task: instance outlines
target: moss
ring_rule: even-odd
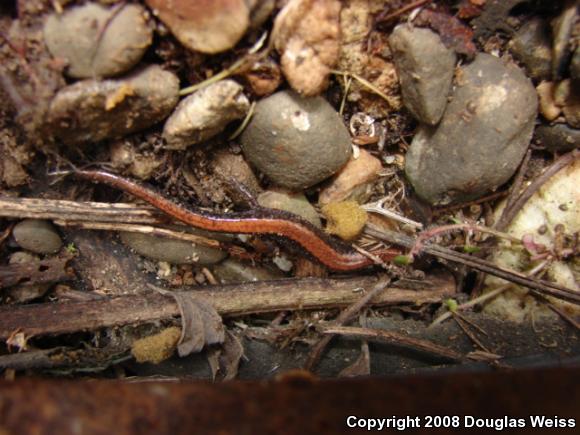
[[[133,343],[131,351],[137,362],[141,363],[150,362],[154,364],[157,364],[170,357],[171,357],[176,347],[181,335],[181,329],[177,327],[169,327],[156,334],[137,340]]]
[[[368,218],[366,211],[361,208],[355,201],[344,201],[340,202],[329,203],[322,208],[322,212],[328,220],[326,230],[332,234],[336,235],[344,240],[353,240],[361,233]]]

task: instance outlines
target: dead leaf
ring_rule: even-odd
[[[200,297],[197,297],[184,293],[168,291],[157,287],[151,287],[165,296],[170,296],[174,298],[179,308],[182,323],[181,328],[181,335],[178,345],[178,353],[181,358],[192,353],[199,352],[204,346],[214,344],[223,343],[225,338],[225,329],[221,317],[210,303]]]
[[[417,17],[415,23],[419,25],[423,25],[428,26],[437,32],[445,46],[454,50],[459,54],[463,54],[470,58],[474,57],[476,52],[476,48],[473,42],[473,32],[471,28],[464,24],[455,17],[447,13],[424,9]]]
[[[317,95],[327,86],[330,70],[338,61],[340,49],[339,41],[340,37],[340,25],[339,21],[341,4],[339,0],[291,0],[276,17],[272,34],[272,40],[275,47],[282,55],[281,60],[282,71],[293,89],[303,95],[310,96]]]
[[[222,373],[221,380],[224,381],[231,380],[237,378],[239,364],[244,352],[243,346],[239,338],[234,334],[226,330],[225,339],[221,348],[212,348],[207,350],[207,359],[212,375],[212,380],[216,380],[218,373]]]

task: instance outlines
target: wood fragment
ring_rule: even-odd
[[[11,264],[4,266],[0,266],[0,289],[20,284],[28,285],[59,282],[69,280],[75,277],[67,269],[67,264],[71,258],[69,257],[58,257],[35,261],[31,261],[26,263]]]
[[[175,301],[152,291],[148,294],[123,296],[101,300],[0,307],[0,339],[7,339],[14,331],[19,330],[29,336],[54,335],[129,324],[152,322],[179,316],[179,309]],[[208,299],[221,316],[231,317],[251,314],[289,310],[325,309],[348,306],[360,298],[359,293],[353,290],[360,288],[372,288],[377,282],[375,277],[363,276],[343,279],[317,279],[285,280],[201,287],[202,289],[192,290],[190,294]],[[396,288],[390,288],[372,300],[372,305],[377,306],[400,304],[415,304],[436,303],[454,294],[456,289],[444,284],[428,290],[407,290]]]

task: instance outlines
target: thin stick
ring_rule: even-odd
[[[507,227],[527,202],[541,187],[545,183],[554,175],[573,162],[580,156],[580,152],[576,149],[559,158],[530,184],[512,204],[511,208],[503,213],[495,228],[502,230]]]
[[[388,344],[411,349],[453,362],[462,362],[466,357],[460,353],[448,348],[433,343],[429,341],[408,336],[390,331],[376,329],[338,326],[333,326],[322,329],[324,334],[338,334],[344,337],[350,337]]]
[[[350,306],[341,312],[337,318],[332,322],[332,326],[340,326],[350,321],[360,310],[381,293],[383,292],[390,282],[390,278],[382,278],[375,286],[372,290],[360,298]],[[313,347],[305,364],[305,369],[312,371],[321,359],[323,351],[332,339],[332,335],[328,335],[318,341]]]
[[[435,244],[429,243],[422,248],[423,252],[446,260],[462,264],[477,270],[538,291],[563,300],[580,305],[580,294],[573,290],[552,282],[532,278],[522,273],[502,268],[497,266],[490,262],[469,255],[463,254]],[[365,231],[366,234],[384,241],[409,248],[413,246],[415,242],[414,238],[405,235],[401,233],[379,228],[372,224],[367,224]]]

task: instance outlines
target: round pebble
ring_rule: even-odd
[[[16,225],[13,230],[13,235],[17,244],[24,249],[39,254],[52,254],[58,252],[62,245],[62,241],[58,233],[52,223],[44,220],[28,219],[22,221]]]
[[[138,63],[152,41],[152,29],[148,22],[146,9],[137,4],[125,4],[121,6],[109,8],[93,3],[88,3],[75,7],[69,8],[62,14],[53,13],[47,19],[44,26],[44,38],[47,46],[53,57],[66,61],[67,65],[65,71],[67,75],[76,78],[108,77],[124,73]]]
[[[302,97],[292,91],[282,91],[262,100],[257,104],[253,118],[241,136],[242,149],[248,161],[265,174],[277,185],[294,190],[301,190],[312,186],[334,174],[347,162],[351,154],[351,141],[350,136],[339,115],[326,100],[320,97]]]
[[[304,195],[303,193],[294,193],[281,190],[269,190],[259,195],[257,199],[258,203],[263,207],[287,211],[303,218],[318,227],[321,227],[321,222],[317,212]]]

